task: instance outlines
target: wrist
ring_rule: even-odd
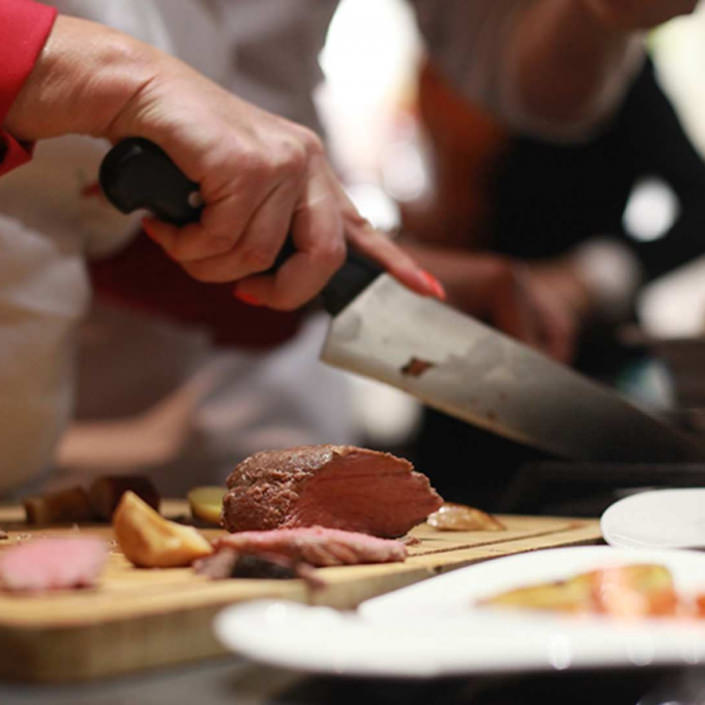
[[[7,114],[4,127],[20,140],[31,141],[71,133],[99,136],[108,136],[113,122],[132,98],[154,75],[160,52],[119,32],[98,24],[60,15],[31,73]]]

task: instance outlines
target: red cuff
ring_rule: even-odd
[[[0,124],[1,126],[9,109],[30,73],[44,45],[53,25],[57,13],[55,9],[30,0],[0,0]],[[27,160],[30,156],[30,151],[4,132],[0,137],[4,146],[4,154],[0,163],[0,173]]]

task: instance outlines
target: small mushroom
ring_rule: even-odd
[[[452,503],[444,503],[439,509],[428,516],[427,523],[438,530],[449,531],[501,531],[507,528],[494,517],[478,509],[464,505]]]

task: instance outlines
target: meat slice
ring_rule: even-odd
[[[0,555],[0,587],[12,591],[38,592],[56,589],[87,587],[95,585],[107,557],[108,549],[106,541],[92,537],[77,537],[75,538],[49,538],[32,540],[2,551]]]
[[[207,577],[213,580],[219,580],[231,578],[260,579],[288,579],[301,578],[313,590],[321,589],[326,586],[325,582],[318,574],[314,566],[300,560],[277,554],[241,554],[230,548],[222,548],[215,553],[194,562],[193,567],[196,573]]]
[[[405,545],[399,541],[378,538],[364,534],[316,526],[314,527],[284,529],[265,531],[249,531],[236,533],[222,537],[215,542],[216,550],[231,549],[239,554],[262,555],[278,555],[305,562],[314,566],[330,566],[369,563],[400,562],[406,558],[407,552]]]
[[[442,499],[430,485],[427,477],[413,470],[411,463],[390,454],[349,446],[322,445],[298,447],[286,450],[260,452],[244,460],[236,467],[227,480],[228,491],[223,500],[223,523],[230,532],[253,530],[321,526],[370,534],[382,537],[399,537],[422,521],[442,504]]]

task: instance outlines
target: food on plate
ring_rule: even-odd
[[[107,558],[108,547],[105,541],[95,537],[84,536],[82,537],[33,539],[3,550],[0,554],[0,586],[8,591],[39,592],[52,590],[95,586]]]
[[[87,493],[82,487],[76,486],[64,490],[26,498],[23,503],[25,510],[27,523],[32,524],[44,525],[60,523],[70,523],[91,520],[93,514]]]
[[[238,464],[227,480],[228,491],[224,498],[223,523],[230,532],[321,526],[385,537],[399,537],[422,521],[442,504],[442,499],[430,485],[426,476],[413,470],[411,463],[390,454],[350,446],[320,445],[257,453]]]
[[[100,477],[93,481],[88,491],[89,501],[95,517],[106,521],[110,521],[115,510],[118,505],[123,494],[127,491],[132,491],[151,507],[158,511],[160,502],[159,494],[149,478],[138,475],[127,475],[123,476],[106,476]]]
[[[460,504],[446,502],[437,510],[428,516],[427,523],[434,528],[444,531],[504,531],[507,527],[494,517],[478,509]]]
[[[167,567],[188,566],[196,559],[210,554],[213,550],[211,544],[194,528],[166,520],[133,492],[126,491],[113,515],[113,527],[116,540],[121,550],[128,560],[138,567]]]
[[[215,541],[216,550],[230,549],[242,554],[263,555],[277,555],[303,561],[314,566],[333,566],[366,563],[403,562],[408,554],[404,544],[399,541],[375,537],[365,534],[317,526],[312,527],[241,532],[223,536]]]
[[[654,564],[630,564],[603,568],[580,574],[565,580],[532,585],[508,591],[484,600],[480,604],[496,607],[543,610],[580,614],[600,614],[618,617],[671,616],[683,613],[688,604],[678,598],[670,571],[665,566]]]
[[[202,486],[194,488],[188,492],[187,497],[192,515],[196,518],[204,522],[220,526],[224,494],[227,492],[227,488],[216,486]]]
[[[0,540],[4,540],[8,538],[10,538],[9,537],[6,531],[1,528],[0,529]]]

